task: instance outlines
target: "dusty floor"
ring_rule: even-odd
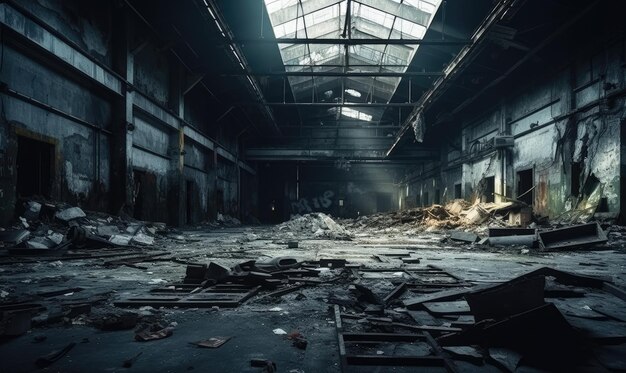
[[[235,228],[185,231],[176,239],[164,240],[143,252],[168,252],[161,260],[135,264],[147,269],[103,265],[109,258],[64,260],[52,258],[24,263],[6,260],[0,263],[0,293],[4,299],[17,298],[43,304],[48,309],[37,317],[43,321],[68,302],[80,303],[99,295],[103,300],[92,305],[91,313],[33,327],[24,335],[3,341],[0,345],[0,372],[19,372],[38,371],[35,361],[38,357],[62,348],[70,342],[78,343],[68,354],[41,371],[62,372],[119,372],[128,371],[189,372],[261,372],[262,368],[250,367],[250,359],[260,358],[275,361],[279,372],[336,372],[341,371],[332,298],[343,297],[354,278],[307,287],[277,298],[264,297],[264,290],[237,308],[201,309],[144,308],[130,310],[149,318],[154,317],[173,328],[173,335],[167,338],[145,342],[134,341],[134,330],[101,331],[89,324],[89,316],[122,312],[112,303],[127,296],[145,294],[152,288],[182,281],[187,262],[206,263],[213,261],[229,267],[248,260],[261,260],[281,256],[292,256],[302,261],[337,258],[374,268],[393,268],[418,269],[435,265],[473,284],[497,283],[545,266],[580,274],[606,277],[622,288],[626,287],[626,252],[620,229],[609,234],[609,243],[593,250],[545,253],[521,248],[491,248],[451,242],[440,232],[407,235],[399,232],[360,232],[350,242],[315,238],[312,234],[294,234],[269,227]],[[360,280],[383,298],[404,274],[393,271],[385,274],[369,274]],[[601,300],[598,294],[590,293],[561,306],[573,314],[589,312],[588,308]],[[279,328],[289,332],[297,330],[308,340],[306,350],[295,348],[290,340],[272,331]],[[233,337],[225,345],[214,349],[196,347],[189,343],[216,336]],[[459,371],[500,371],[488,362],[481,366],[455,360]],[[626,321],[626,308],[621,300],[604,297],[602,301],[611,303],[611,312]],[[626,323],[613,320],[608,329],[626,339]],[[42,299],[38,293],[73,288],[83,289]],[[336,269],[319,273],[322,279],[336,278],[343,270]],[[131,368],[123,368],[122,363],[140,353]],[[419,263],[403,264],[401,257],[421,258]],[[299,248],[287,248],[287,240],[298,240]],[[624,343],[613,352],[624,359]],[[403,371],[398,368],[382,367],[370,371]],[[391,307],[389,313],[402,314],[402,307]],[[416,295],[406,291],[399,299],[406,299]],[[522,365],[516,371],[535,371]]]

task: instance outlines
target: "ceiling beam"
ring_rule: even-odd
[[[442,76],[443,72],[388,72],[375,71],[367,72],[362,71],[352,72],[330,71],[294,71],[262,72],[250,72],[240,71],[242,72],[222,73],[218,76],[239,76],[246,75],[258,77],[280,77],[291,76],[298,77],[302,76],[307,77],[435,77]]]
[[[312,149],[290,148],[250,148],[245,151],[246,161],[279,161],[283,160],[294,161],[318,161],[342,159],[347,160],[367,160],[397,162],[401,159],[420,160],[426,160],[439,158],[440,154],[437,150],[430,149],[418,150],[401,158],[385,159],[385,149],[373,149],[369,150],[355,149]]]
[[[435,98],[442,93],[443,89],[453,77],[457,76],[463,69],[467,67],[470,63],[478,54],[477,52],[486,40],[489,32],[506,13],[510,9],[513,7],[518,0],[500,0],[494,7],[473,34],[470,44],[465,46],[453,59],[448,65],[444,71],[444,75],[437,79],[434,83],[432,87],[423,94],[414,109],[404,122],[393,143],[386,153],[388,157],[400,142],[402,138],[416,119]]]
[[[408,39],[378,39],[380,38],[358,39],[328,38],[316,38],[312,39],[302,38],[250,38],[234,38],[233,43],[242,45],[245,44],[326,44],[330,45],[334,44],[343,45],[418,45],[455,46],[471,44],[471,40],[440,40]],[[208,40],[207,42],[219,43],[221,40],[217,39],[212,41]]]
[[[334,107],[365,107],[376,108],[399,107],[414,107],[417,103],[396,103],[392,102],[388,103],[368,103],[346,102],[342,103],[320,102],[266,102],[262,103],[252,102],[240,102],[235,105],[241,106],[260,105],[272,106],[313,107],[325,107],[329,108]]]

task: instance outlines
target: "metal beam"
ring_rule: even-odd
[[[392,145],[386,153],[388,157],[398,144],[410,127],[412,122],[425,110],[426,105],[430,104],[437,95],[441,94],[443,88],[448,82],[453,77],[460,73],[476,56],[476,52],[487,38],[486,37],[495,24],[504,16],[509,9],[513,7],[518,0],[500,0],[494,7],[472,36],[471,42],[462,49],[450,63],[444,71],[444,75],[439,78],[428,91],[423,94],[414,109],[403,124]]]
[[[350,149],[314,149],[288,148],[252,148],[245,152],[247,161],[310,161],[314,160],[321,161],[335,160],[338,159],[367,161],[366,160],[397,162],[401,159],[407,159],[416,160],[421,159],[425,160],[430,159],[435,159],[440,156],[439,152],[429,149],[415,151],[409,155],[401,158],[385,159],[385,149],[362,150]]]
[[[358,72],[321,71],[314,72],[310,71],[290,71],[268,72],[255,72],[247,73],[242,71],[240,72],[222,73],[218,76],[228,77],[226,76],[243,76],[247,75],[257,77],[283,77],[287,76],[300,77],[376,77],[435,77],[442,76],[443,72],[382,72],[378,71],[366,72],[362,71]],[[372,65],[371,67],[376,67]]]
[[[471,44],[471,40],[435,40],[413,39],[386,39],[372,38],[354,39],[332,38],[315,38],[311,39],[303,38],[265,38],[261,39],[245,38],[232,39],[233,43],[242,45],[247,44],[326,44],[331,45],[335,44],[344,45],[419,45],[442,46],[455,46]],[[210,40],[206,41],[218,44],[224,40],[216,39]]]
[[[341,130],[357,129],[362,130],[395,130],[399,129],[399,126],[393,125],[336,125],[332,124],[316,125],[308,125],[304,125],[282,126],[282,131],[288,132],[291,130],[295,131],[311,129],[314,130],[324,130],[328,131],[340,129]],[[363,122],[358,120],[343,120],[343,119],[338,122]],[[335,121],[325,120],[321,119],[325,123],[335,123]],[[386,122],[385,120],[380,122]]]
[[[213,40],[217,44],[226,45],[230,45],[231,53],[225,51],[235,66],[238,63],[244,66],[245,71],[250,71],[249,65],[243,53],[239,47],[234,41],[234,36],[223,17],[220,9],[215,0],[204,0],[202,1],[196,0],[196,4],[202,9],[204,7],[207,11],[202,13],[204,18],[209,22],[213,22],[217,24],[222,31],[223,38]],[[266,101],[261,89],[254,80],[249,77],[246,79],[250,84],[249,89],[258,101],[262,103]],[[273,129],[277,134],[281,134],[280,129],[272,112],[265,106],[264,112]],[[255,122],[250,123],[254,125]]]
[[[495,86],[510,75],[521,66],[534,56],[542,49],[544,48],[560,36],[591,10],[599,3],[599,0],[591,3],[566,22],[561,25],[558,29],[548,36],[543,38],[542,41],[527,53],[505,72],[495,79],[492,80],[479,91],[474,94],[455,108],[450,114],[454,115],[458,113],[491,88]]]
[[[184,96],[190,92],[198,83],[200,83],[205,76],[205,74],[197,74],[195,75],[187,78],[187,83],[183,90],[182,95]]]
[[[235,104],[239,106],[262,105],[270,106],[313,107],[324,107],[328,108],[337,107],[354,107],[377,108],[400,107],[414,107],[417,103],[396,103],[392,102],[388,103],[365,103],[347,102],[341,103],[319,102],[267,102],[263,103],[251,102],[240,102]]]

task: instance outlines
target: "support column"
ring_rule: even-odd
[[[134,34],[132,15],[123,7],[115,9],[114,18],[120,18],[119,27],[114,28],[113,42],[115,54],[114,61],[116,70],[128,83],[123,90],[124,96],[113,103],[112,127],[113,131],[111,159],[112,163],[111,172],[111,190],[112,198],[111,209],[113,214],[121,212],[132,215],[134,204],[134,189],[132,165],[133,134],[134,124],[133,112],[134,94],[132,87],[134,80],[134,56],[131,41]]]
[[[171,218],[172,223],[178,226],[191,223],[187,221],[187,209],[192,206],[187,206],[186,192],[187,193],[184,175],[184,162],[185,148],[184,123],[180,121],[178,131],[172,133],[170,138],[171,150],[171,167],[170,180],[172,183],[172,193],[171,198],[173,198],[172,205],[176,207],[170,212],[174,215]],[[185,114],[185,108],[183,90],[185,73],[182,67],[172,57],[170,65],[171,70],[170,77],[170,106],[177,114],[180,118],[184,118]]]

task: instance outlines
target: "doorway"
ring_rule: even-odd
[[[483,201],[487,203],[491,203],[495,202],[495,176],[490,176],[492,177],[488,177],[484,178],[485,182],[484,192],[482,197]]]
[[[462,184],[460,183],[454,185],[454,198],[457,199],[461,199],[462,197]]]
[[[22,136],[18,136],[18,147],[16,163],[17,167],[17,182],[16,189],[18,197],[23,197],[42,196],[50,199],[54,172],[54,162],[55,146],[52,144]]]
[[[533,191],[530,191],[534,185],[533,174],[533,169],[526,169],[528,170],[517,171],[517,199],[525,203],[529,206],[533,204],[534,195]]]

